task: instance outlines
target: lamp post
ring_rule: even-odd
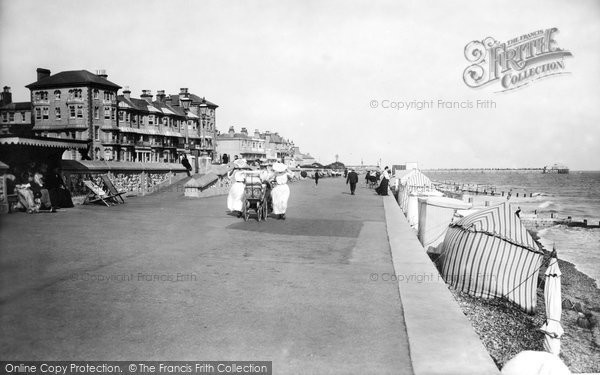
[[[191,149],[189,141],[189,131],[188,120],[187,116],[190,106],[191,102],[191,98],[187,92],[181,92],[180,99],[181,105],[184,111],[185,117],[185,136],[186,142],[185,147],[187,151]],[[196,156],[194,164],[194,169],[195,173],[198,173],[198,161]]]
[[[203,97],[201,102],[199,106],[199,111],[201,116],[202,128],[202,139],[203,147],[202,154],[205,155],[206,153],[205,146],[206,148],[206,141],[205,137],[206,131],[205,127],[206,125],[206,119],[208,111],[208,106],[204,97]]]

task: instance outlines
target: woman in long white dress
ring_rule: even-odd
[[[274,180],[275,180],[274,186],[271,193],[273,204],[273,213],[278,216],[278,219],[285,220],[285,216],[287,208],[287,205],[290,194],[290,190],[287,181],[293,177],[293,173],[289,170],[285,164],[281,163],[273,163],[273,169],[275,176]]]
[[[241,217],[242,213],[245,184],[244,182],[245,178],[245,172],[241,169],[246,167],[244,159],[237,159],[234,163],[234,168],[228,173],[228,177],[233,180],[230,189],[227,200],[227,207],[230,212],[237,213],[237,217]]]

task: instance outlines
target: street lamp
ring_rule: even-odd
[[[202,126],[202,142],[204,143],[204,147],[206,147],[206,141],[205,136],[206,128],[205,130],[206,123],[206,119],[208,111],[208,106],[204,97],[203,97],[199,106],[199,111],[201,116]],[[205,149],[203,149],[203,153],[205,156],[206,152]]]
[[[187,115],[188,114],[191,102],[192,101],[187,92],[187,90],[182,90],[182,94],[181,92],[179,100],[180,98],[181,107],[183,108],[185,117],[184,121],[185,123],[185,139],[186,145],[185,143],[186,150],[190,150],[189,137],[189,131]],[[198,170],[197,161],[196,159],[195,166],[195,171],[197,174]]]

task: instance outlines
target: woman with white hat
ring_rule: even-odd
[[[245,182],[244,184],[245,176],[244,169],[248,169],[245,159],[237,159],[233,162],[234,168],[228,173],[228,177],[233,180],[230,189],[227,200],[227,208],[232,212],[236,212],[238,217],[241,217],[244,200],[244,196]]]
[[[275,176],[274,186],[271,193],[273,204],[273,213],[278,216],[279,219],[285,220],[285,215],[290,192],[289,186],[287,185],[288,179],[293,177],[293,172],[290,171],[285,164],[277,162],[273,164],[273,169]]]

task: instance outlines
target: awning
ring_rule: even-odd
[[[5,138],[0,138],[0,145],[22,145],[29,146],[48,147],[52,148],[77,149],[87,149],[88,147],[87,141],[54,140],[50,139],[40,139],[17,137],[7,137]]]

